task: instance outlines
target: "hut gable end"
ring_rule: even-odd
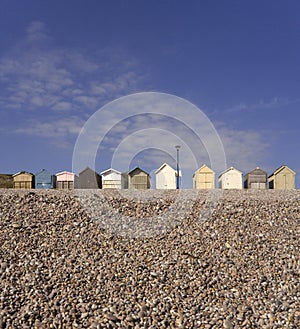
[[[214,189],[215,187],[215,172],[210,168],[206,165],[205,164],[198,169],[197,169],[193,175],[193,188],[198,189]]]
[[[102,189],[110,189],[112,188],[121,189],[122,179],[122,177],[121,172],[118,171],[112,168],[110,168],[106,170],[101,172],[102,180]]]
[[[55,177],[55,176],[51,174],[51,173],[44,169],[39,172],[35,174],[35,188],[38,189],[43,189],[52,188],[54,187]]]
[[[78,186],[79,188],[84,189],[96,189],[101,188],[101,176],[96,172],[90,168],[88,167],[86,167],[83,171],[79,173]]]
[[[176,170],[166,163],[165,163],[159,167],[155,172],[155,177],[156,189],[176,189]],[[181,174],[179,171],[179,175],[181,176]]]
[[[231,167],[225,171],[220,175],[218,180],[220,188],[225,189],[241,189],[243,188],[242,179],[242,172],[238,170],[233,167]]]
[[[295,179],[296,173],[291,169],[285,165],[283,165],[277,169],[270,175],[268,179],[269,183],[269,188],[272,189],[281,189],[285,190],[290,189],[295,189]]]
[[[13,175],[14,188],[19,189],[30,189],[34,187],[33,182],[34,184],[34,178],[33,174],[23,171],[21,172],[19,172]]]
[[[149,189],[150,187],[150,178],[149,174],[145,171],[138,167],[136,167],[128,173],[129,181],[129,188],[134,189]]]
[[[245,175],[244,180],[244,188],[249,189],[266,189],[267,187],[267,172],[258,167],[253,170]]]
[[[64,171],[56,174],[56,187],[59,189],[72,189],[77,188],[78,180],[78,176],[71,172]]]

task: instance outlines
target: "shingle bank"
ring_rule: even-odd
[[[174,224],[152,237],[140,238],[117,234],[89,216],[88,208],[82,204],[82,199],[73,192],[53,191],[31,191],[1,190],[0,195],[0,328],[212,328],[300,328],[300,287],[299,283],[300,225],[300,191],[224,191],[211,215],[207,219],[199,216],[208,196],[207,192],[200,192],[190,205],[190,211],[178,219],[173,211]],[[152,217],[161,219],[178,198],[178,191],[155,192],[145,191],[136,199],[114,191],[98,191],[107,206],[103,215],[122,214],[137,222]],[[188,203],[188,190],[182,199]]]

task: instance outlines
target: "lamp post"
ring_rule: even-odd
[[[179,189],[179,153],[180,145],[176,145],[175,147],[177,152],[177,163],[176,167],[177,171],[176,176],[176,189]]]

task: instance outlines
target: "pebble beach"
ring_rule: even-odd
[[[131,227],[138,227],[140,221],[147,224],[147,217],[151,222],[150,233],[155,225],[161,225],[156,234],[141,236],[129,234],[120,234],[120,230],[109,229],[91,214],[75,191],[41,190],[4,190],[0,190],[0,328],[216,328],[300,328],[300,191],[252,191],[240,190],[224,191],[210,215],[206,217],[201,216],[207,196],[207,191],[197,192],[184,214],[168,211],[178,198],[184,203],[189,203],[189,191],[184,191],[184,198],[179,198],[177,191],[144,191],[139,193],[151,196],[137,201],[115,191],[98,191],[99,203],[103,204],[102,218],[115,218],[118,213],[131,219]],[[164,213],[173,224],[165,227],[161,224]],[[151,218],[159,218],[157,224]]]

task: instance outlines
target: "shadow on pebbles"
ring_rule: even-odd
[[[212,198],[208,204],[209,193],[190,191],[161,191],[121,192],[115,191],[41,191],[1,190],[0,195],[0,328],[296,328],[300,327],[299,241],[300,235],[300,191],[227,191]]]

